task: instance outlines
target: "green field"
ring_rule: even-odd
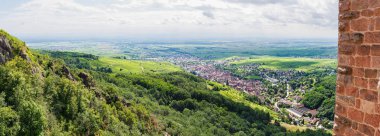
[[[285,128],[286,128],[286,130],[294,132],[297,131],[303,131],[307,130],[307,127],[293,125],[281,122],[280,125]]]
[[[267,107],[251,102],[247,100],[242,92],[235,90],[230,90],[226,91],[220,91],[220,94],[227,98],[231,99],[233,101],[237,102],[242,103],[254,109],[256,109],[269,113],[271,117],[275,120],[279,120],[279,118],[278,113],[272,110]]]
[[[251,57],[251,58],[233,62],[231,64],[241,65],[245,65],[254,63],[261,64],[262,69],[263,68],[275,70],[288,70],[293,69],[301,71],[305,71],[316,70],[323,68],[335,68],[337,65],[337,61],[334,59],[323,59],[303,58],[299,58],[281,57],[263,56],[259,56],[257,57]]]
[[[118,59],[106,57],[102,57],[98,59],[101,63],[106,65],[113,69],[112,70],[112,71],[118,73],[147,73],[151,72],[164,73],[179,71],[182,71],[182,69],[170,63],[166,62],[160,62],[146,61],[128,60]]]
[[[44,50],[67,51],[81,52],[101,56],[115,57],[116,56],[124,56],[130,59],[152,58],[159,57],[166,57],[181,54],[186,54],[205,59],[219,59],[234,56],[242,56],[247,57],[255,55],[256,56],[266,55],[270,56],[287,57],[335,57],[337,50],[337,42],[330,40],[323,40],[326,42],[316,41],[300,41],[294,40],[284,41],[280,41],[264,42],[266,41],[256,42],[203,42],[181,43],[140,43],[118,42],[47,42],[27,43],[31,48]]]

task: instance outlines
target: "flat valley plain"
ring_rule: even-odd
[[[308,71],[319,70],[327,68],[335,68],[337,65],[337,61],[334,59],[320,59],[301,57],[284,57],[264,56],[254,56],[252,57],[247,58],[249,59],[245,59],[233,62],[230,64],[240,65],[244,65],[254,63],[262,64],[261,68],[265,68],[275,70],[286,70],[293,69],[299,71]]]
[[[185,54],[204,59],[221,59],[236,56],[244,57],[259,56],[295,57],[322,58],[336,58],[337,52],[337,42],[333,40],[277,40],[270,42],[266,41],[246,42],[186,42],[180,43],[146,42],[142,43],[124,42],[95,42],[77,41],[67,42],[69,41],[61,42],[28,42],[28,46],[34,49],[62,51],[69,51],[85,53],[101,56],[124,56],[130,59],[142,59],[162,57],[166,57],[181,54]]]

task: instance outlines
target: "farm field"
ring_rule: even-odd
[[[283,57],[263,56],[259,56],[255,57],[250,57],[249,59],[245,59],[233,62],[230,64],[242,65],[246,65],[254,63],[261,64],[261,68],[263,68],[275,70],[290,70],[292,69],[300,71],[306,71],[317,70],[323,68],[332,68],[336,67],[337,63],[338,62],[334,59],[324,59],[304,58],[297,58]]]
[[[147,73],[151,72],[164,73],[174,72],[178,71],[182,71],[181,68],[167,62],[159,62],[147,61],[127,60],[113,58],[105,57],[100,57],[102,58],[99,58],[100,63],[101,63],[110,67],[114,72],[119,73]]]
[[[330,42],[309,41],[287,40],[280,40],[271,42],[263,41],[233,42],[203,42],[181,43],[140,43],[118,42],[36,42],[28,43],[28,46],[35,49],[62,51],[71,51],[85,53],[89,53],[94,55],[111,57],[120,56],[126,57],[132,59],[140,59],[162,57],[166,57],[176,55],[181,55],[185,54],[205,59],[220,59],[234,56],[249,57],[253,55],[258,56],[264,55],[282,57],[312,57],[335,58],[337,49],[336,42],[327,40]]]
[[[308,129],[307,127],[298,126],[294,125],[292,125],[285,123],[281,122],[283,123],[280,123],[281,126],[285,128],[289,131],[295,132],[296,131],[304,131]]]
[[[113,56],[123,54],[122,50],[120,50],[120,47],[116,44],[112,42],[92,42],[80,41],[74,42],[67,41],[63,42],[40,42],[28,43],[27,45],[32,48],[35,49],[43,50],[60,51],[66,51],[84,53],[96,55],[101,56]]]

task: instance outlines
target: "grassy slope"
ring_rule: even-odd
[[[112,58],[106,57],[101,57],[99,60],[101,63],[107,65],[111,67],[114,72],[121,73],[146,73],[153,72],[164,73],[180,71],[182,69],[170,63],[166,62],[160,62],[146,61],[126,60]],[[124,69],[122,70],[120,72],[120,69]]]
[[[277,120],[279,119],[278,115],[279,114],[274,111],[270,109],[267,107],[251,102],[245,99],[244,95],[243,93],[236,90],[230,90],[226,91],[220,91],[220,94],[236,102],[242,103],[254,109],[258,109],[269,113],[273,119]]]
[[[276,120],[280,118],[279,117],[278,113],[272,110],[267,107],[251,102],[245,99],[244,95],[240,92],[235,90],[230,90],[226,91],[220,91],[220,94],[224,96],[225,97],[229,98],[234,101],[236,102],[243,103],[248,106],[249,106],[254,109],[257,109],[270,113],[271,117]],[[303,127],[294,125],[292,125],[285,123],[281,122],[283,123],[280,123],[282,127],[286,128],[289,131],[295,132],[296,131],[304,131],[308,128],[307,127]]]
[[[127,72],[137,73],[152,72],[152,70],[157,72],[164,73],[170,72],[181,71],[182,70],[178,67],[166,62],[161,62],[161,63],[149,61],[145,61],[125,60],[111,58],[103,57],[99,59],[100,62],[109,65],[114,70],[112,71],[123,73],[129,73]],[[279,118],[277,113],[267,107],[251,102],[245,99],[244,95],[243,93],[236,90],[231,89],[227,91],[220,91],[220,94],[225,97],[230,99],[235,102],[242,103],[254,109],[262,110],[262,111],[270,113],[271,117],[273,117],[273,119],[278,120]],[[120,69],[125,69],[122,71],[118,70]],[[216,84],[221,85],[219,84],[214,82],[214,84]]]
[[[293,125],[292,125],[285,123],[281,122],[283,123],[280,123],[281,126],[285,128],[289,131],[295,132],[296,131],[304,131],[308,128],[306,127],[299,126]]]
[[[264,64],[260,67],[276,70],[286,70],[293,69],[301,71],[308,71],[318,69],[324,67],[336,67],[337,63],[336,60],[332,59],[323,59],[303,58],[299,58],[279,57],[265,56],[261,56],[259,57],[255,57],[248,59],[237,61],[231,64],[244,65],[253,63],[257,63]]]
[[[279,118],[279,117],[278,113],[272,110],[267,107],[251,102],[245,99],[244,94],[241,92],[234,90],[229,90],[227,91],[220,91],[220,94],[224,96],[225,97],[229,98],[234,101],[236,102],[243,103],[248,106],[249,106],[254,109],[258,109],[263,111],[266,112],[270,113],[270,114],[273,119],[278,120]],[[299,131],[304,131],[308,128],[306,127],[298,126],[289,124],[282,122],[281,121],[280,125],[285,128],[287,128],[285,129],[292,132]]]
[[[129,73],[127,72],[137,73],[152,72],[152,70],[161,73],[166,73],[170,72],[181,71],[182,70],[178,67],[166,62],[161,62],[161,63],[149,61],[144,61],[124,60],[104,57],[99,59],[100,62],[109,65],[114,70],[112,71],[123,73]],[[248,106],[249,106],[254,109],[258,109],[269,113],[274,119],[278,119],[278,114],[272,110],[267,107],[251,102],[245,99],[243,93],[236,90],[231,89],[227,91],[220,91],[220,94],[236,102],[243,103]],[[125,69],[122,71],[118,70],[120,69]],[[216,84],[221,85],[219,84],[214,82],[214,84]]]

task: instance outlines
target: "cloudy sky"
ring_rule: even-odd
[[[294,38],[298,39],[307,38],[333,38],[337,37],[337,20],[338,0],[1,0],[0,9],[0,27],[13,34],[24,39],[32,40],[65,39],[77,40],[86,39],[113,39],[136,40],[245,40],[263,38]]]

